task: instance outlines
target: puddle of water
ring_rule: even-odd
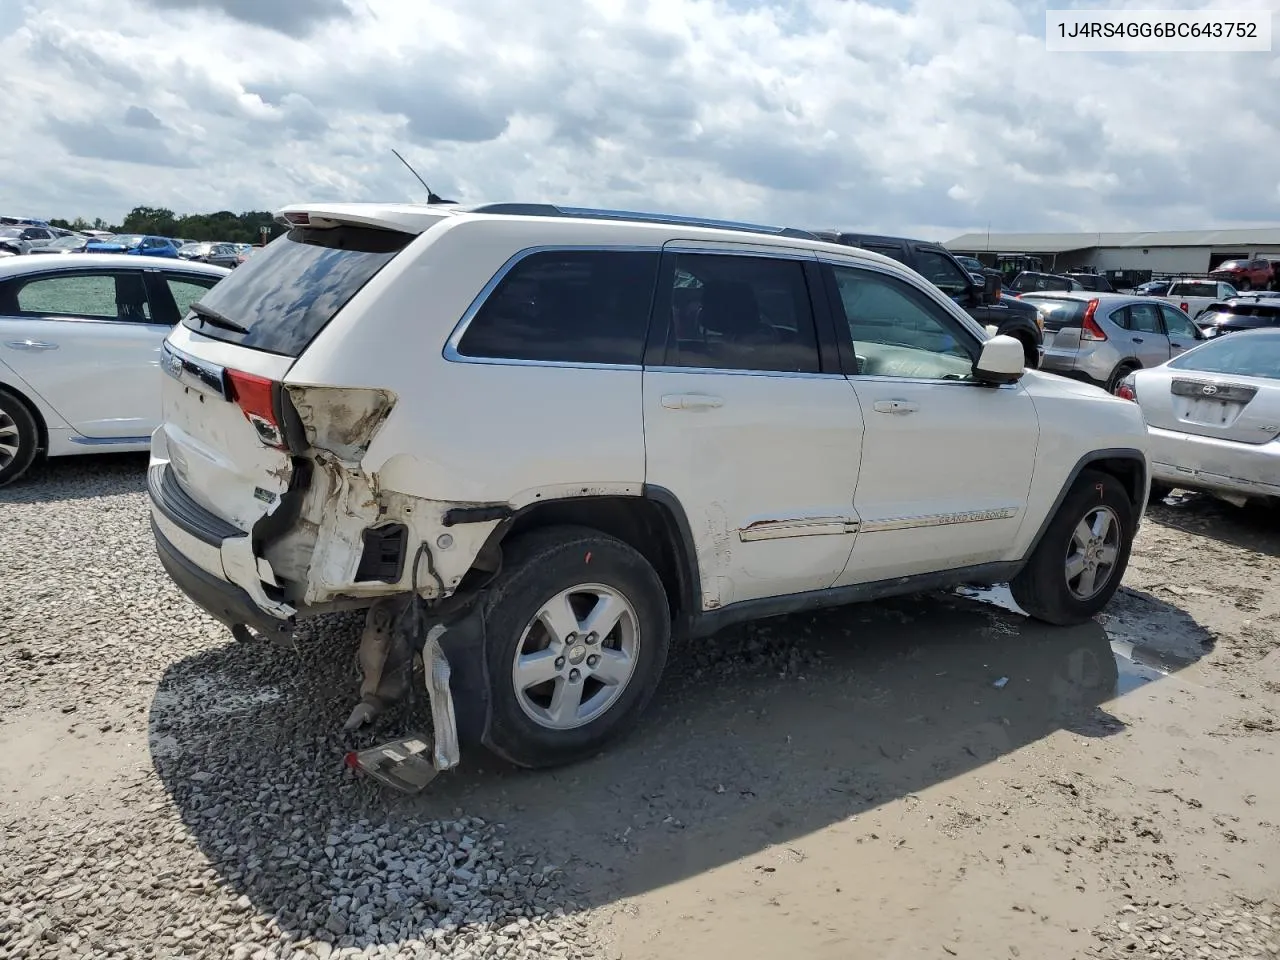
[[[1103,621],[1102,625],[1107,634],[1118,671],[1117,695],[1122,696],[1149,683],[1167,676],[1176,670],[1192,663],[1194,659],[1175,658],[1130,638],[1116,624]],[[1014,599],[1007,584],[983,587],[961,586],[954,592],[962,597],[990,605],[1019,616],[1027,616]]]
[[[1124,695],[1148,683],[1169,675],[1170,669],[1151,662],[1149,656],[1143,656],[1143,648],[1123,639],[1110,639],[1110,645],[1118,670],[1117,695]]]
[[[1012,595],[1010,588],[1005,584],[980,587],[963,586],[956,588],[955,592],[960,596],[992,605],[1021,616],[1028,616],[1018,605]]]

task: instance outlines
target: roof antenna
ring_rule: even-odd
[[[427,204],[433,204],[453,203],[456,201],[446,200],[435,194],[426,182],[399,152],[391,147],[393,153],[404,165],[422,185],[427,191],[428,195]]]

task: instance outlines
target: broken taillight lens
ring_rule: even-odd
[[[279,386],[275,381],[249,373],[228,369],[226,372],[229,398],[238,405],[264,444],[282,449],[287,446],[278,416],[276,399]]]

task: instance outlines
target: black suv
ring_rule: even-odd
[[[1212,303],[1194,321],[1206,335],[1211,337],[1241,330],[1272,327],[1280,327],[1280,296],[1263,292],[1243,294],[1234,298]]]
[[[839,231],[808,231],[823,240],[856,247],[888,256],[915,270],[949,296],[983,326],[994,326],[999,334],[1011,335],[1023,343],[1027,367],[1039,367],[1043,338],[1038,311],[1032,306],[1017,299],[1000,293],[1000,275],[996,270],[987,271],[988,287],[981,286],[949,251],[937,244],[900,237],[857,234]]]

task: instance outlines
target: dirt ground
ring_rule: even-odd
[[[765,622],[677,650],[642,729],[594,760],[555,772],[521,773],[475,753],[418,797],[394,795],[343,770],[340,725],[352,703],[355,618],[331,618],[308,629],[295,650],[235,644],[169,586],[150,550],[140,461],[123,457],[96,468],[54,463],[0,499],[0,948],[0,959],[34,956],[527,956],[896,958],[900,957],[1277,956],[1280,940],[1280,522],[1198,496],[1176,496],[1148,513],[1122,591],[1096,624],[1054,630],[1024,619],[1001,590],[911,598]],[[378,848],[357,864],[342,847]],[[429,905],[408,913],[398,890]],[[433,853],[404,867],[411,845]]]

